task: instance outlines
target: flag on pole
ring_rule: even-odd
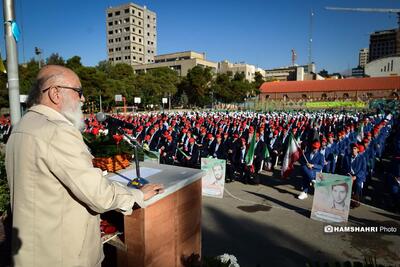
[[[292,133],[290,133],[289,137],[288,146],[284,157],[282,166],[281,175],[283,178],[287,178],[291,172],[294,168],[294,164],[300,157],[302,152],[301,149],[296,142],[294,138]]]
[[[364,136],[364,123],[362,122],[360,126],[358,128],[357,133],[358,131],[357,135],[357,139],[359,143],[360,142],[363,140]]]
[[[248,151],[245,158],[246,165],[249,166],[253,164],[254,154],[255,150],[256,138],[256,134],[254,131],[250,145]]]
[[[265,144],[263,153],[264,159],[269,159],[270,157],[269,150],[267,144],[266,146]]]

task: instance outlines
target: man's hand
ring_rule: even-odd
[[[307,167],[310,169],[312,169],[314,165],[313,164],[307,163]]]
[[[161,193],[164,192],[164,188],[162,184],[147,184],[142,187],[139,189],[143,192],[144,198],[144,200],[147,200],[151,198],[156,195]]]

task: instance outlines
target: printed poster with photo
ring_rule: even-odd
[[[201,169],[206,172],[202,179],[202,195],[205,196],[220,198],[223,198],[225,179],[226,162],[227,161],[213,158],[201,158]]]
[[[317,181],[315,184],[315,189],[311,217],[312,219],[327,222],[340,223],[347,222],[349,213],[352,189],[352,181],[350,176],[346,176],[326,173],[317,174]]]

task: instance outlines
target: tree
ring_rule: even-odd
[[[210,102],[210,88],[212,76],[211,68],[204,68],[200,66],[196,66],[188,71],[186,78],[182,80],[181,86],[189,98],[189,102],[199,106],[203,106]]]
[[[254,83],[253,81],[253,86],[255,90],[256,95],[259,95],[260,91],[261,90],[259,90],[261,86],[265,81],[261,73],[259,72],[255,72]]]
[[[77,56],[74,56],[72,57],[66,61],[66,67],[67,67],[75,71],[76,71],[81,67],[82,67],[81,61],[81,57]]]
[[[52,53],[46,60],[46,64],[49,65],[65,65],[65,62],[63,58],[57,53]]]

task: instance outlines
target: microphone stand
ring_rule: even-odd
[[[126,133],[121,127],[118,127],[117,131],[126,137],[130,142],[130,143],[134,149],[135,162],[136,172],[136,177],[132,179],[128,182],[127,186],[139,189],[140,188],[144,185],[149,183],[147,179],[142,178],[140,174],[140,168],[138,156],[138,147],[142,146],[134,139],[127,134]]]

